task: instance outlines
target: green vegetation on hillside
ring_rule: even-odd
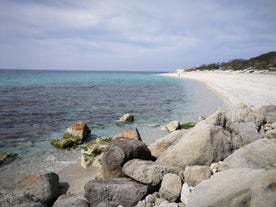
[[[269,52],[259,56],[251,58],[247,60],[241,59],[237,59],[231,60],[227,62],[218,63],[204,64],[200,66],[199,67],[186,69],[185,71],[202,70],[218,70],[216,69],[225,70],[243,70],[247,69],[252,70],[263,70],[276,71],[276,52]]]

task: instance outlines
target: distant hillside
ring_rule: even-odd
[[[206,64],[199,66],[200,67],[186,69],[186,71],[199,70],[214,70],[218,69],[225,70],[246,70],[244,69],[253,70],[263,70],[276,71],[276,52],[272,51],[249,59],[247,60],[241,59],[237,59],[231,60],[227,62]]]

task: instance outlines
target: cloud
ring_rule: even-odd
[[[88,0],[78,1],[68,0],[52,1],[54,0],[42,1],[28,0],[24,1],[12,0],[0,2],[1,11],[0,16],[0,45],[1,49],[0,56],[0,68],[22,67],[39,68],[64,68],[69,67],[73,69],[83,68],[90,69],[96,68],[117,69],[136,69],[151,68],[155,69],[168,67],[168,70],[178,67],[193,66],[214,61],[225,61],[237,57],[246,58],[276,49],[275,4],[273,0],[256,0],[248,2],[234,1],[190,1],[176,0],[170,1],[156,0],[126,1],[120,0],[116,1],[102,0],[104,1]]]

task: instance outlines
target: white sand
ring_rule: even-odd
[[[226,104],[234,104],[243,103],[249,106],[258,107],[264,105],[276,104],[276,75],[274,74],[243,73],[239,72],[221,71],[205,71],[201,72],[197,71],[195,72],[188,72],[179,74],[173,73],[166,74],[167,76],[184,78],[196,80],[201,81],[205,83],[212,89],[223,99]]]

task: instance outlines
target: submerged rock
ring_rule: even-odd
[[[105,206],[116,207],[120,205],[126,207],[132,207],[136,205],[146,194],[148,190],[148,186],[138,183],[127,178],[114,178],[116,179],[100,180],[92,180],[87,183],[84,187],[85,191],[85,196],[92,207],[93,206]]]
[[[76,143],[76,144],[80,144],[87,139],[91,132],[91,131],[88,126],[87,126],[85,122],[78,122],[72,125],[68,128],[67,129],[63,136],[64,139],[69,139]]]
[[[64,149],[70,148],[74,146],[74,142],[70,139],[52,139],[51,142],[51,144],[57,147],[57,148]]]
[[[106,179],[107,178],[126,177],[125,176],[122,170],[123,165],[128,161],[132,159],[154,160],[152,156],[150,151],[144,143],[140,141],[131,139],[123,138],[119,138],[111,141],[107,146],[104,152],[102,159],[102,167],[103,175]]]

